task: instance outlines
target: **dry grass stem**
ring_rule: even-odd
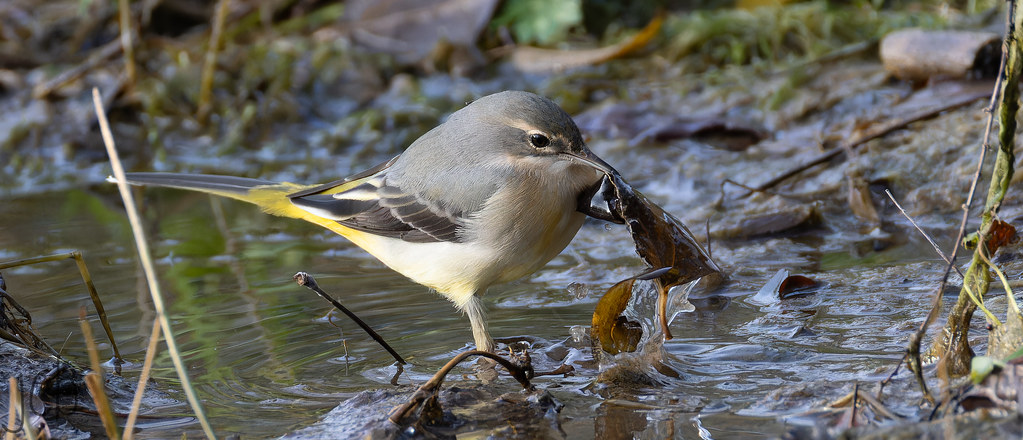
[[[98,414],[105,429],[108,438],[115,439],[120,438],[113,412],[104,388],[103,370],[99,360],[98,348],[93,338],[91,327],[86,319],[86,309],[81,307],[79,317],[79,322],[86,345],[92,371],[86,374],[85,381],[96,406]]]
[[[216,438],[190,380],[181,355],[176,343],[163,297],[157,279],[149,248],[133,198],[128,187],[124,169],[119,159],[102,104],[99,89],[93,88],[93,94],[95,109],[103,138],[120,194],[125,206],[142,266],[164,336],[168,351],[188,401],[206,436],[211,439]]]
[[[16,378],[10,376],[9,381],[9,391],[8,422],[5,437],[4,435],[5,440],[15,440],[15,435],[18,425],[17,408],[20,408],[20,393],[18,389],[18,383]]]
[[[160,324],[158,320],[154,320],[151,334],[144,361],[130,411],[127,418],[124,429],[124,440],[132,440],[134,432],[134,426],[140,409],[141,403],[150,374],[160,338]]]
[[[102,376],[96,372],[91,372],[86,374],[85,379],[86,385],[92,396],[108,438],[118,440],[120,436],[117,430],[117,426],[109,400],[104,390]]]

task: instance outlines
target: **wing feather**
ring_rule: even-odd
[[[334,220],[344,226],[378,235],[397,238],[411,242],[462,242],[459,231],[466,223],[468,214],[460,212],[450,212],[413,193],[409,193],[397,185],[388,182],[386,175],[387,166],[382,166],[373,174],[364,174],[360,177],[341,180],[317,187],[318,191],[305,191],[288,196],[293,204],[313,214]]]

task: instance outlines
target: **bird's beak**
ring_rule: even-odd
[[[607,175],[620,175],[613,167],[597,156],[587,147],[583,146],[581,153],[573,153],[572,157],[598,170]]]

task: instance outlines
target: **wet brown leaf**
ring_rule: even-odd
[[[993,255],[997,249],[1005,245],[1012,243],[1016,240],[1016,231],[1015,227],[1008,223],[1001,220],[994,220],[992,223],[987,235],[986,245],[989,253]]]
[[[814,280],[805,276],[799,275],[790,275],[784,279],[778,288],[778,297],[781,299],[786,299],[792,297],[801,292],[818,286],[818,283]]]
[[[602,194],[612,215],[624,221],[635,242],[637,253],[654,269],[642,276],[623,281],[612,287],[599,302],[594,314],[592,332],[607,352],[616,353],[630,346],[626,343],[635,335],[628,330],[628,324],[618,319],[630,298],[635,279],[651,279],[656,283],[659,294],[658,303],[659,319],[665,339],[672,339],[667,325],[666,306],[668,291],[673,287],[697,280],[704,276],[721,272],[718,267],[681,222],[636,191],[617,174],[607,176],[611,184],[607,186]]]
[[[635,351],[642,334],[642,330],[638,328],[638,324],[628,320],[622,315],[632,295],[632,289],[636,278],[629,278],[618,283],[611,287],[597,303],[593,316],[591,329],[593,338],[600,342],[602,349],[606,352],[613,354]]]
[[[658,34],[664,19],[664,14],[658,14],[639,32],[630,39],[614,45],[596,49],[566,50],[546,49],[524,46],[517,47],[512,51],[511,60],[516,69],[523,72],[540,73],[561,71],[578,67],[598,64],[624,56],[644,47]]]

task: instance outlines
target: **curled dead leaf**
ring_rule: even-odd
[[[762,305],[768,305],[776,303],[781,300],[798,297],[810,293],[808,291],[819,286],[817,281],[801,275],[790,275],[788,269],[780,269],[772,278],[768,280],[754,296],[748,299],[752,303]]]
[[[600,217],[621,221],[626,224],[635,242],[637,253],[654,269],[640,276],[623,281],[612,287],[599,302],[594,314],[592,332],[603,348],[610,353],[617,353],[631,347],[625,342],[634,335],[618,319],[628,303],[636,279],[649,279],[655,282],[658,293],[658,308],[659,320],[665,339],[672,339],[667,324],[666,307],[668,291],[673,287],[695,281],[707,275],[721,272],[717,265],[695,239],[690,231],[676,218],[637,192],[616,173],[606,176],[600,190],[608,211]]]
[[[800,275],[791,275],[786,277],[778,287],[778,297],[781,299],[785,299],[799,296],[807,290],[817,287],[818,283],[814,280],[808,277]]]
[[[613,285],[599,300],[593,314],[591,330],[591,336],[594,340],[599,341],[603,350],[611,354],[635,351],[642,334],[642,329],[638,325],[621,315],[631,298],[635,278],[630,278]]]

